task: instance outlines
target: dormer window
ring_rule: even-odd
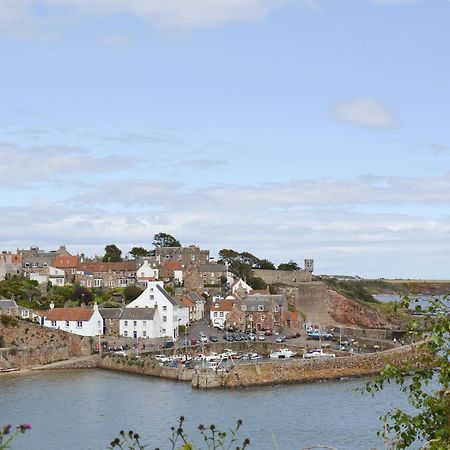
[[[264,311],[264,305],[258,305],[258,311]]]

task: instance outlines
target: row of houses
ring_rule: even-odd
[[[198,246],[178,247],[157,247],[154,256],[128,259],[118,262],[103,261],[99,258],[88,259],[83,255],[71,255],[65,246],[61,246],[56,250],[48,252],[33,246],[28,250],[23,249],[14,254],[10,252],[1,252],[0,257],[0,281],[14,275],[22,275],[41,284],[50,282],[54,285],[61,286],[67,284],[76,283],[88,288],[119,288],[134,284],[146,287],[148,281],[160,280],[166,282],[171,282],[176,286],[186,285],[189,290],[197,290],[209,287],[220,287],[226,276],[226,265],[210,262],[209,250],[201,250]]]
[[[106,334],[134,338],[159,338],[161,337],[177,340],[180,326],[187,326],[188,324],[203,318],[205,309],[205,300],[194,292],[186,294],[179,299],[172,297],[164,288],[163,281],[151,281],[139,297],[123,308],[99,308],[96,304],[92,307],[73,307],[55,308],[52,303],[49,311],[31,311],[26,308],[18,307],[14,300],[0,299],[0,313],[34,319],[43,326],[73,333],[84,336],[93,336]]]
[[[283,328],[296,328],[301,325],[300,320],[299,313],[290,307],[285,294],[269,294],[269,292],[253,290],[244,280],[238,279],[231,287],[231,291],[230,295],[222,299],[214,299],[211,305],[210,314],[210,320],[213,325],[219,328],[231,327],[243,331],[273,330]]]

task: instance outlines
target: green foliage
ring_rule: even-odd
[[[114,244],[110,244],[105,246],[105,254],[103,257],[103,262],[118,262],[122,261],[122,251]]]
[[[2,335],[0,335],[0,348],[4,348],[5,347],[5,343],[4,336]]]
[[[406,449],[418,441],[425,442],[424,448],[432,450],[450,449],[450,306],[449,297],[432,299],[427,307],[420,306],[417,300],[406,297],[398,306],[409,309],[413,306],[415,314],[420,316],[423,320],[412,319],[408,328],[412,339],[419,341],[418,348],[420,352],[420,368],[405,364],[387,365],[379,376],[374,381],[367,384],[365,390],[373,395],[383,389],[384,383],[393,380],[408,397],[408,401],[415,412],[408,413],[399,409],[395,409],[390,411],[382,417],[386,429],[378,434],[392,436],[395,448]]]
[[[14,316],[4,314],[0,315],[0,321],[5,327],[18,325],[17,324],[17,320]]]
[[[297,263],[291,260],[290,259],[288,263],[283,263],[279,264],[278,269],[278,270],[289,271],[293,271],[300,270],[300,268]]]
[[[38,287],[37,281],[18,276],[14,276],[1,281],[0,282],[0,296],[10,299],[14,298],[19,305],[27,307],[31,307],[38,308],[42,298],[42,294]]]
[[[126,302],[129,303],[134,300],[143,292],[142,289],[137,286],[133,284],[126,286],[123,291],[123,294]]]
[[[145,249],[142,247],[135,247],[137,246],[133,247],[129,253],[135,258],[140,257],[146,257],[151,256],[151,252],[150,251]]]
[[[325,278],[321,281],[323,281],[332,289],[345,296],[354,300],[369,303],[379,303],[364,287],[359,281],[338,280],[335,278]]]
[[[252,277],[252,276],[247,278],[247,284],[249,284],[253,289],[262,290],[267,288],[267,283],[259,277]]]
[[[160,232],[162,233],[155,234],[154,237],[153,245],[155,246],[162,247],[181,247],[181,244],[176,238],[169,234]]]
[[[260,269],[271,270],[275,270],[275,265],[270,261],[266,259],[260,259],[258,263],[258,267],[256,267]]]
[[[93,299],[94,296],[92,291],[83,286],[76,285],[70,300],[77,301],[82,301],[86,304],[90,303]]]
[[[238,444],[240,440],[238,436],[238,432],[242,424],[242,420],[238,420],[234,429],[229,430],[229,432],[218,430],[213,423],[207,428],[203,425],[198,425],[198,430],[207,449],[214,450],[235,448],[237,450],[244,450],[250,443],[248,438],[243,439],[241,445]],[[142,444],[140,435],[131,430],[127,433],[120,431],[119,436],[112,440],[108,449],[133,450],[141,450],[150,447],[150,444]],[[185,418],[181,416],[176,427],[171,427],[171,436],[169,440],[172,450],[195,450],[194,444],[190,442],[183,428]]]

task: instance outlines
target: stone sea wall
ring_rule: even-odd
[[[97,367],[105,369],[133,373],[150,376],[171,379],[179,381],[191,381],[195,370],[189,369],[169,367],[160,363],[156,360],[147,358],[145,359],[127,358],[123,356],[113,355],[103,355]]]
[[[192,381],[192,387],[207,389],[212,388],[229,388],[296,383],[305,383],[323,380],[332,380],[350,377],[359,377],[378,374],[387,363],[394,363],[398,364],[411,362],[415,365],[420,366],[420,352],[413,345],[392,350],[370,354],[365,354],[320,360],[295,360],[290,361],[258,363],[233,367],[228,373],[218,373],[202,370],[194,374]]]
[[[42,327],[32,322],[17,320],[16,323],[5,325],[0,322],[0,336],[3,336],[3,344],[6,348],[0,349],[0,371],[14,368],[19,369],[24,369],[39,365],[67,359],[71,357],[86,356],[92,353],[92,345],[91,338],[87,337],[83,337],[59,330]]]

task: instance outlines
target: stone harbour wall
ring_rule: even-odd
[[[146,358],[147,359],[129,358],[117,355],[103,355],[97,367],[105,369],[133,373],[150,376],[171,379],[179,381],[187,381],[191,382],[194,370],[190,369],[170,367],[162,364],[155,360]]]
[[[323,360],[297,360],[268,362],[243,365],[239,365],[230,369],[228,373],[218,373],[202,370],[194,374],[192,381],[192,387],[205,389],[212,388],[230,388],[254,386],[314,382],[322,380],[332,380],[350,377],[360,377],[378,374],[384,366],[389,363],[399,364],[409,362],[419,367],[421,361],[420,353],[414,345],[378,353],[340,357]]]
[[[71,357],[86,356],[92,354],[92,339],[89,337],[84,337],[59,330],[50,329],[31,322],[18,320],[14,323],[5,325],[0,322],[0,336],[3,336],[3,344],[5,348],[0,349],[0,371],[13,368],[20,369],[24,369],[39,365],[67,359]]]

